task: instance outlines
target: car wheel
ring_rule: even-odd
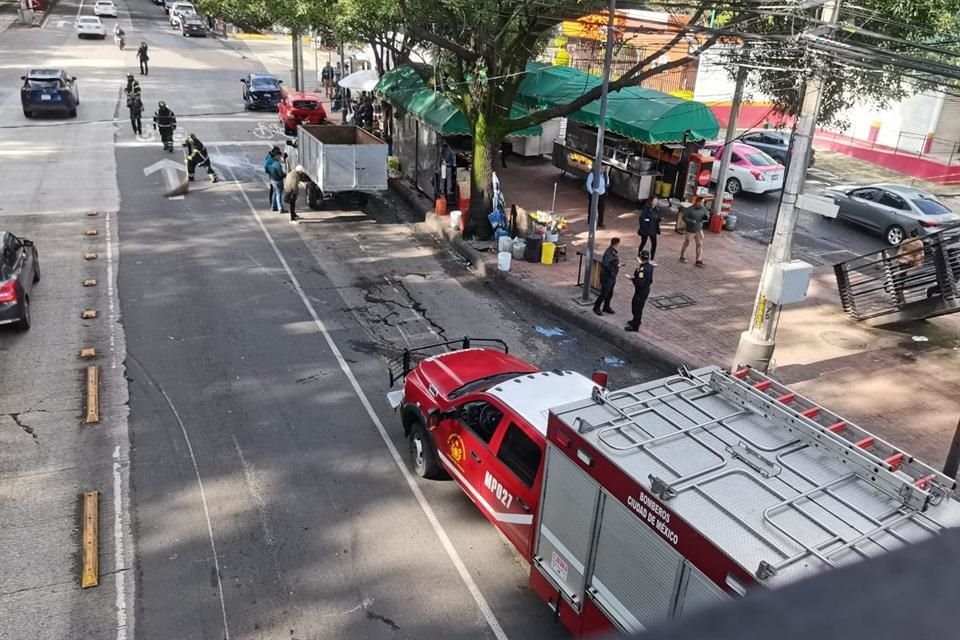
[[[69,110],[69,117],[72,118],[76,118],[77,116],[77,110],[75,107]]]
[[[890,246],[897,246],[905,239],[905,232],[903,228],[897,225],[893,225],[887,228],[884,235],[887,242]]]
[[[735,195],[741,192],[742,188],[741,182],[736,178],[730,177],[726,182],[725,191],[731,194],[731,195]]]
[[[427,479],[436,479],[442,477],[442,470],[439,465],[432,440],[421,422],[417,421],[412,425],[409,437],[409,448],[413,470],[419,477]]]
[[[27,118],[31,118],[33,117],[32,112],[26,109],[24,109],[23,112],[25,117]]]
[[[20,319],[14,325],[16,330],[23,331],[29,330],[32,322],[29,297],[24,297],[22,304],[22,310]]]

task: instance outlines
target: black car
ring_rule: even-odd
[[[267,74],[250,74],[240,80],[244,86],[243,90],[244,108],[248,110],[266,110],[277,111],[281,99],[281,81],[274,76]]]
[[[204,19],[196,15],[185,15],[180,20],[181,32],[183,36],[196,36],[207,37],[207,24]]]
[[[762,130],[748,133],[742,136],[741,141],[763,151],[782,164],[787,167],[791,151],[790,146],[790,133],[772,130]],[[815,151],[812,147],[809,152],[808,167],[813,167],[815,160]]]
[[[21,88],[21,102],[24,115],[29,118],[38,113],[45,112],[59,112],[64,113],[70,117],[76,117],[79,100],[79,91],[76,77],[69,76],[65,71],[58,69],[33,69],[26,75],[21,77],[23,84]]]
[[[40,270],[37,249],[31,240],[18,238],[12,233],[0,231],[0,325],[12,325],[18,330],[29,330],[31,323],[30,304],[33,285],[40,281]]]

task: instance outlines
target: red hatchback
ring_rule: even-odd
[[[279,105],[278,113],[287,135],[295,135],[298,124],[322,124],[326,119],[326,113],[318,96],[301,92],[285,91]]]

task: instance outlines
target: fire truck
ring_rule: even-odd
[[[632,633],[763,588],[774,588],[917,542],[960,524],[960,503],[955,496],[956,482],[889,443],[750,367],[730,372],[712,366],[611,392],[598,380],[567,372],[542,372],[498,350],[472,348],[424,359],[414,367],[406,355],[404,391],[391,396],[410,437],[414,466],[424,476],[448,471],[477,505],[531,563],[530,585],[576,638],[616,631]],[[469,403],[480,401],[496,407],[496,414],[474,415]],[[512,447],[511,426],[527,435],[526,449]],[[525,451],[522,465],[512,458],[515,451]],[[556,398],[552,384],[565,399],[549,407]]]

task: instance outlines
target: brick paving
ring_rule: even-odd
[[[842,314],[831,265],[816,266],[807,302],[787,308],[781,315],[773,373],[796,389],[933,464],[941,464],[960,414],[960,316],[944,317],[891,329],[871,329],[855,323]],[[648,301],[640,331],[628,339],[657,347],[688,363],[731,366],[741,331],[748,327],[765,248],[732,232],[705,233],[704,268],[695,268],[690,252],[688,264],[677,261],[682,237],[673,231],[673,215],[667,214],[662,226],[651,298],[684,293],[696,302],[691,306],[663,311]],[[586,245],[586,198],[581,181],[561,175],[546,161],[511,161],[509,169],[499,171],[507,205],[515,204],[528,210],[549,209],[555,181],[557,185],[557,211],[571,223],[559,240],[567,244],[567,261],[548,266],[514,260],[509,277],[520,279],[570,314],[583,314],[620,331],[630,316],[631,285],[622,275],[633,272],[640,237],[636,234],[638,211],[622,199],[608,198],[604,229],[597,231],[597,249],[600,254],[613,236],[621,236],[621,274],[612,303],[617,315],[593,316],[591,308],[577,305],[578,252]]]

